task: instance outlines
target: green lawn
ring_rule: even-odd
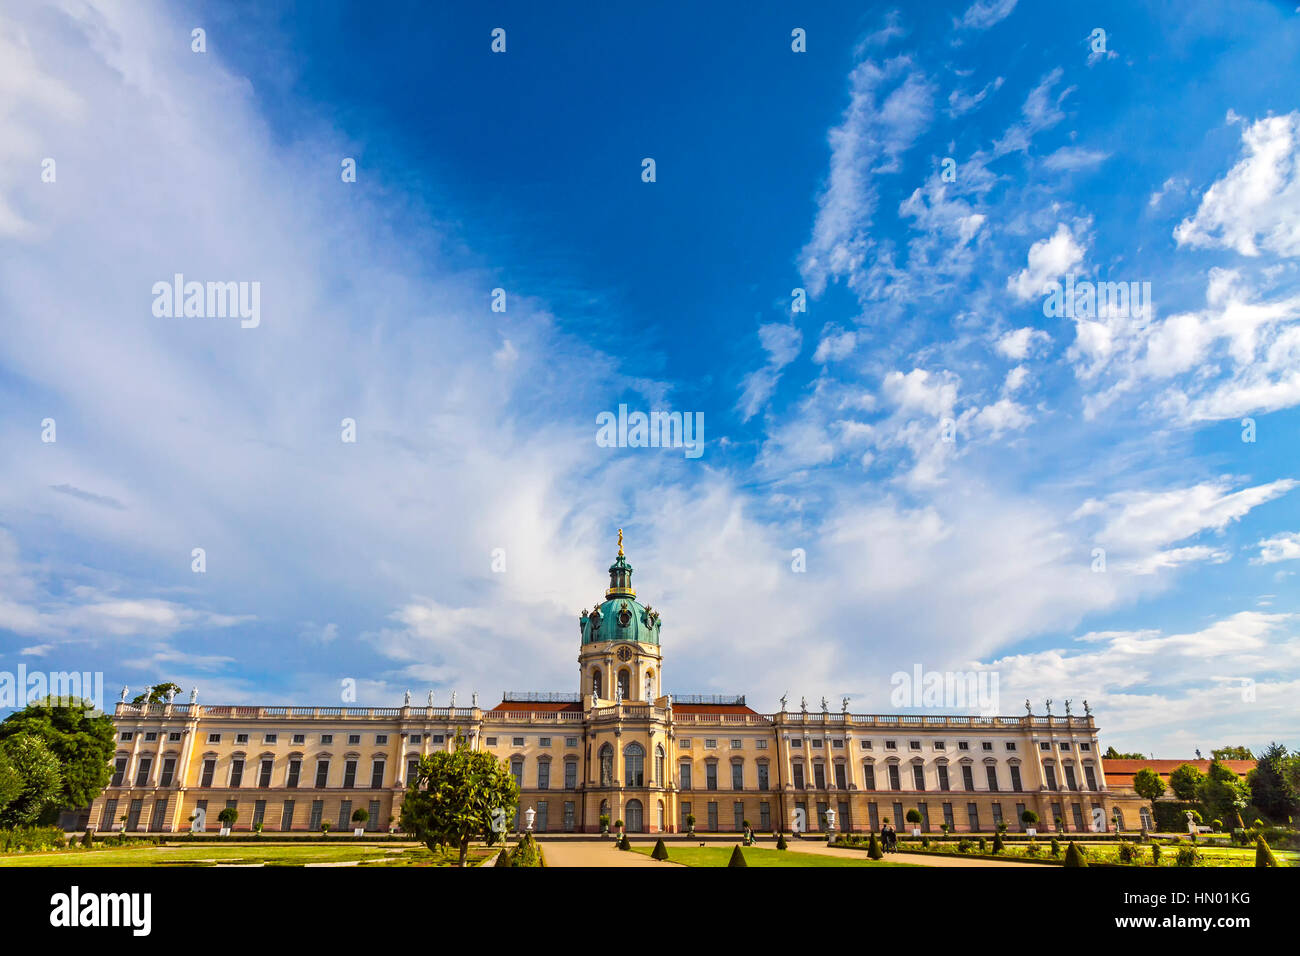
[[[72,848],[56,851],[0,854],[0,866],[25,867],[94,867],[243,865],[263,864],[272,866],[356,862],[362,865],[397,866],[455,865],[457,857],[449,851],[436,854],[419,845],[394,846],[390,844],[314,844],[306,845],[223,843],[219,845],[189,844],[92,849]],[[493,851],[471,847],[468,862],[476,866]]]
[[[910,864],[868,860],[850,855],[836,856],[752,847],[741,849],[749,867],[883,867],[914,866]],[[732,847],[700,847],[668,845],[669,861],[693,867],[726,867],[732,854]],[[634,851],[649,855],[653,847],[633,847]]]

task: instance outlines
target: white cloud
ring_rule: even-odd
[[[1269,564],[1284,561],[1300,559],[1300,533],[1292,532],[1283,532],[1262,540],[1258,544],[1260,551],[1259,556],[1251,561],[1255,564]]]
[[[1300,256],[1300,110],[1283,115],[1266,117],[1244,127],[1242,133],[1243,156],[1231,170],[1206,191],[1195,214],[1178,225],[1173,234],[1179,246],[1232,248],[1243,256],[1257,257],[1262,250],[1286,257]]]
[[[1109,153],[1103,151],[1088,149],[1083,147],[1067,146],[1059,149],[1046,157],[1043,161],[1044,168],[1055,171],[1075,171],[1094,168],[1110,157]]]
[[[856,345],[856,334],[852,331],[839,331],[831,327],[823,330],[823,336],[812,358],[815,363],[822,364],[832,361],[842,360],[852,353]]]
[[[1069,227],[1061,222],[1051,237],[1033,243],[1029,251],[1027,267],[1016,275],[1008,277],[1007,288],[1021,301],[1043,296],[1049,283],[1078,268],[1083,261],[1085,250],[1076,240]]]
[[[1038,344],[1045,345],[1051,341],[1050,334],[1029,326],[1009,331],[1000,336],[995,344],[995,348],[998,353],[1012,360],[1021,361],[1028,357],[1036,348]]]
[[[1017,0],[975,0],[960,19],[954,19],[954,25],[962,29],[985,30],[997,24],[1010,15],[1016,7]]]

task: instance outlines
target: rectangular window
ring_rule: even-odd
[[[565,832],[573,832],[576,828],[576,822],[575,801],[565,801],[563,805],[563,812],[564,816],[563,823]]]
[[[682,738],[679,742],[679,749],[691,749],[692,745],[692,740],[689,738]]]
[[[683,791],[688,791],[692,790],[692,765],[688,762],[682,762],[679,768],[679,772],[680,786]]]
[[[846,765],[842,763],[837,763],[834,768],[835,772],[836,787],[842,790],[848,789]]]
[[[910,740],[909,743],[909,750],[914,751],[921,751],[921,742],[918,740]]]
[[[756,749],[762,750],[767,749],[768,742],[765,738],[760,738],[755,741],[755,745]]]
[[[896,791],[901,791],[901,782],[899,768],[897,764],[890,764],[888,768],[888,773],[890,785],[890,789]]]
[[[1075,828],[1078,832],[1084,830],[1084,819],[1081,804],[1076,802],[1071,805],[1072,813]]]
[[[128,818],[126,827],[127,831],[135,832],[138,828],[143,805],[143,799],[136,798],[130,801],[128,812]]]
[[[820,738],[816,738],[812,740],[812,745],[813,749],[822,749],[824,745],[824,740]]]
[[[731,785],[733,790],[744,790],[743,775],[743,763],[736,762],[731,764]]]
[[[117,821],[113,818],[116,811],[118,802],[116,798],[111,798],[105,801],[99,826],[100,831],[116,829]]]
[[[1093,767],[1090,765],[1085,765],[1084,770],[1087,789],[1092,791],[1098,790]]]
[[[293,734],[292,737],[292,743],[295,745],[301,745],[305,744],[305,734]],[[293,802],[289,801],[291,803]]]
[[[804,768],[802,762],[797,762],[792,765],[793,786],[797,790],[801,790],[805,789],[804,772]]]
[[[436,745],[440,745],[444,744],[444,735],[433,735],[431,742]]]
[[[923,766],[915,763],[912,768],[914,788],[917,791],[925,791],[925,779]]]
[[[731,749],[743,749],[743,740],[739,739],[731,739]]]
[[[1059,749],[1062,751],[1071,751],[1071,746],[1069,742],[1063,742],[1065,741],[1059,743]]]
[[[495,737],[486,737],[486,746],[490,747],[494,747],[498,746],[498,739]]]
[[[737,801],[733,803],[733,828],[737,831],[742,831],[744,827],[744,806],[743,802]]]
[[[939,751],[943,751],[947,748],[945,742],[941,740],[936,740],[938,741],[934,741],[932,745],[934,750]]]
[[[826,785],[825,770],[825,766],[820,761],[813,764],[814,778],[814,785],[817,790],[824,790]]]
[[[885,750],[897,750],[897,745],[895,740],[885,740]]]
[[[1000,802],[994,802],[992,805],[993,821],[995,829],[1001,826],[1003,822],[1002,808]]]
[[[959,751],[968,751],[970,748],[968,741],[958,741],[958,747]]]
[[[993,750],[993,743],[985,740],[982,744],[982,750],[987,752]]]
[[[274,733],[268,733],[264,735],[264,744],[276,744],[278,741],[278,734]]]
[[[717,749],[717,739],[705,739],[704,745],[706,749]]]
[[[212,787],[216,763],[216,758],[207,758],[203,762],[200,784],[200,787],[207,788]]]
[[[879,809],[877,803],[873,801],[868,803],[869,821],[869,826],[871,831],[878,831],[880,825],[879,814]]]
[[[372,772],[370,786],[371,789],[380,789],[384,786],[385,761],[381,760],[374,760],[372,763]]]
[[[417,780],[418,772],[419,758],[413,756],[407,759],[405,783],[408,787]]]
[[[768,764],[764,763],[760,763],[757,768],[758,786],[758,790],[769,790]]]
[[[980,829],[978,806],[975,802],[969,802],[967,806],[968,826],[970,831],[977,833]]]
[[[523,762],[522,758],[516,758],[511,761],[510,768],[513,777],[517,786],[523,790]]]
[[[943,802],[943,809],[944,821],[947,825],[950,833],[955,831],[955,820],[953,806],[952,802]]]
[[[679,802],[680,814],[679,828],[682,832],[686,832],[689,828],[687,818],[692,814],[692,804],[689,802]]]
[[[1063,825],[1064,821],[1064,817],[1061,803],[1052,803],[1052,809],[1053,823],[1059,820]],[[1060,824],[1056,824],[1059,829]]]
[[[937,772],[939,787],[940,791],[946,792],[950,790],[950,786],[947,765],[940,764],[937,768]]]
[[[352,806],[352,800],[342,800],[340,807],[337,829],[342,831],[351,829],[355,825],[351,822]]]
[[[1044,766],[1048,789],[1054,791],[1058,790],[1057,780],[1055,773],[1055,769],[1051,764]]]
[[[565,748],[574,748],[578,746],[578,737],[565,737]]]
[[[985,769],[988,788],[991,791],[998,791],[999,788],[996,769],[996,765],[986,765]]]
[[[548,737],[539,737],[539,748],[552,748],[552,738]]]
[[[717,773],[717,764],[713,762],[706,763],[706,789],[711,791],[718,790]]]
[[[865,764],[863,769],[866,789],[874,791],[876,787],[874,764]]]
[[[293,759],[289,761],[286,785],[289,788],[297,788],[299,785],[299,781],[301,769],[301,759]]]
[[[972,793],[975,789],[973,778],[973,770],[971,766],[963,764],[962,769],[963,785],[965,790]]]
[[[219,744],[221,741],[221,733],[209,733],[208,735],[207,742],[210,744]]]
[[[1067,788],[1071,791],[1077,791],[1078,789],[1075,771],[1073,765],[1067,764],[1064,768],[1066,779]]]
[[[295,801],[291,799],[283,800],[280,827],[281,831],[288,831],[292,829]]]
[[[386,745],[388,742],[388,734],[377,734],[375,741],[376,745]]]
[[[1086,742],[1081,742],[1078,749],[1082,752],[1091,752],[1091,744]]]
[[[236,744],[248,744],[249,735],[246,733],[241,733],[236,735]]]
[[[549,776],[550,764],[549,760],[539,760],[538,765],[538,779],[537,788],[544,790],[549,789]]]
[[[168,737],[169,742],[180,742],[183,736],[181,732],[169,732]],[[1080,748],[1085,750],[1086,745]]]
[[[902,832],[907,825],[903,808],[903,804],[899,802],[893,802],[893,813],[891,821],[894,826],[898,831]]]
[[[156,742],[157,736],[157,732],[145,732],[145,742]]]
[[[361,743],[361,739],[360,734],[348,734],[348,745],[358,745]]]
[[[1022,803],[1016,803],[1016,816],[1015,821],[1021,830],[1027,829],[1027,824],[1024,823],[1023,816],[1026,804]]]
[[[564,776],[564,789],[569,790],[576,789],[576,780],[578,763],[574,760],[567,760],[565,763]]]
[[[230,781],[229,786],[232,788],[237,788],[241,786],[244,766],[244,760],[241,758],[234,758],[231,762]]]
[[[765,831],[771,830],[771,821],[770,804],[766,801],[762,801],[759,808],[760,812],[759,829]]]
[[[718,804],[714,801],[707,802],[707,828],[710,832],[719,830]]]
[[[127,742],[131,741],[133,738],[133,732],[129,731],[123,731],[120,735],[119,740]]]
[[[128,762],[128,757],[119,757],[115,760],[113,777],[111,779],[110,786],[115,787],[122,787]]]
[[[1010,770],[1012,789],[1016,792],[1021,792],[1023,788],[1021,779],[1020,768],[1015,765],[1011,765]]]
[[[331,745],[333,742],[333,734],[321,734],[321,745]]]
[[[512,737],[512,746],[517,748],[525,746],[525,737]]]
[[[255,801],[253,818],[251,822],[254,827],[258,824],[264,824],[265,819],[266,803],[264,799]]]
[[[409,735],[408,740],[409,744],[416,745],[420,744],[422,741],[422,735],[418,733],[413,733]]]
[[[353,759],[345,760],[345,768],[343,784],[344,788],[354,788],[356,783],[357,764],[357,760]]]
[[[153,806],[152,818],[149,828],[151,831],[158,832],[162,831],[166,824],[168,801],[165,797],[156,801]]]
[[[317,763],[315,786],[317,788],[325,788],[327,785],[330,763],[329,759],[319,759]]]
[[[380,822],[380,801],[376,800],[371,800],[368,806],[368,818],[365,825],[366,829],[372,831],[378,830]]]
[[[1005,746],[1005,750],[1013,752],[1017,750],[1017,746],[1015,742],[1007,742]]]
[[[538,800],[536,808],[536,813],[534,823],[535,830],[538,832],[546,832],[548,828],[549,804],[548,800]]]
[[[259,788],[269,788],[271,784],[273,765],[273,758],[265,758],[261,760],[258,784]]]
[[[318,799],[312,802],[309,820],[309,825],[308,829],[313,832],[319,831],[323,821],[323,800]]]

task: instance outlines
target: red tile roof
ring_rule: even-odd
[[[1208,772],[1211,761],[1206,759],[1109,759],[1103,758],[1102,763],[1104,772],[1111,786],[1122,786],[1131,788],[1134,776],[1141,768],[1149,768],[1161,776],[1167,782],[1173,771],[1185,764],[1189,764],[1204,773]],[[1255,768],[1255,760],[1225,760],[1219,762],[1241,777]]]
[[[736,714],[757,715],[757,712],[745,705],[727,704],[683,704],[673,703],[674,713],[687,714],[716,715],[729,715]]]
[[[583,704],[576,702],[503,701],[491,709],[495,712],[579,712],[583,711]]]

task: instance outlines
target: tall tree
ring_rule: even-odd
[[[1137,752],[1127,753],[1117,751],[1113,746],[1109,746],[1103,755],[1103,759],[1145,759],[1145,755]]]
[[[1215,818],[1235,820],[1238,828],[1244,825],[1240,815],[1240,810],[1247,805],[1251,793],[1243,780],[1217,760],[1213,760],[1203,781],[1197,789],[1197,798]]]
[[[1197,799],[1198,790],[1204,780],[1204,774],[1193,765],[1185,763],[1181,765],[1170,774],[1169,783],[1171,789],[1178,799],[1184,801],[1193,801]]]
[[[20,778],[20,788],[17,794],[0,813],[0,826],[9,828],[36,824],[49,810],[58,808],[62,784],[59,762],[41,737],[32,734],[21,733],[5,738],[2,744],[6,760]]]
[[[1211,749],[1212,759],[1217,761],[1226,760],[1251,760],[1255,759],[1254,755],[1248,747],[1242,746],[1230,746],[1217,749]]]
[[[164,682],[149,689],[147,704],[165,703],[167,692],[170,690],[178,694],[182,692],[182,687],[172,682]],[[131,703],[137,706],[146,703],[146,694],[142,693],[133,698]]]
[[[1135,792],[1144,799],[1153,803],[1166,792],[1166,784],[1160,776],[1150,768],[1144,767],[1135,774],[1133,783]]]
[[[472,750],[463,738],[458,738],[453,751],[441,751],[421,758],[404,798],[400,816],[401,828],[424,842],[431,850],[443,845],[458,847],[460,867],[465,865],[470,840],[485,836],[513,815],[518,805],[519,789],[506,765],[489,752]]]
[[[65,700],[57,707],[55,698],[46,698],[10,715],[0,725],[0,741],[22,733],[40,737],[61,765],[62,792],[53,813],[60,809],[80,809],[89,805],[103,790],[111,776],[110,763],[115,751],[115,730],[111,718],[97,711],[90,701],[77,699]]]
[[[1300,795],[1287,781],[1284,776],[1288,752],[1286,747],[1278,743],[1272,743],[1260,755],[1255,769],[1248,774],[1247,781],[1250,788],[1252,803],[1274,819],[1283,820],[1300,810]]]

